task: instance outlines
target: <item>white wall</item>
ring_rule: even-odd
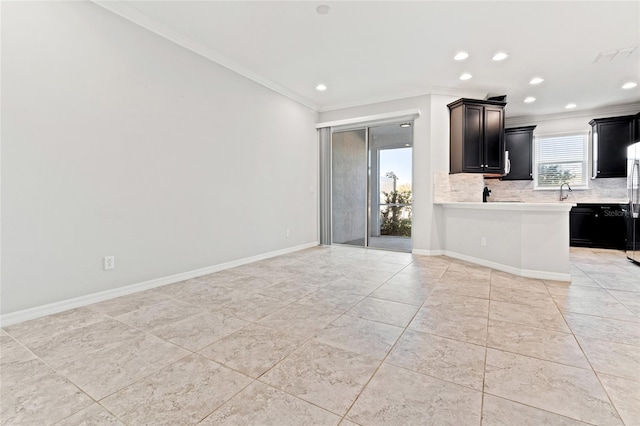
[[[67,299],[317,241],[317,135],[314,127],[319,114],[147,31],[89,2],[2,2],[2,214],[2,265],[1,312],[5,314]],[[116,270],[102,271],[102,257],[115,255]]]

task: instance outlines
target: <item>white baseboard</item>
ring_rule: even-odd
[[[547,271],[531,270],[521,269],[491,261],[457,253],[455,252],[444,250],[443,255],[454,258],[476,264],[516,275],[529,278],[541,279],[546,280],[563,281],[570,282],[572,277],[568,274]]]
[[[412,249],[412,254],[428,256],[437,256],[444,255],[444,251],[442,250],[430,250],[416,249]]]
[[[6,314],[0,315],[0,326],[6,326],[76,308],[158,287],[213,273],[270,258],[318,246],[317,241],[254,256],[181,273],[154,279],[113,289],[87,295],[52,303]]]

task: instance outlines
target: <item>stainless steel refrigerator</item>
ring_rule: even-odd
[[[627,155],[627,185],[629,201],[629,210],[626,217],[627,229],[626,256],[631,260],[640,264],[640,142],[628,146]]]

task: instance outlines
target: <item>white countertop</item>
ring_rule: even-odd
[[[576,203],[570,202],[544,203],[512,202],[489,202],[485,203],[481,202],[447,202],[443,203],[434,203],[434,205],[440,205],[446,208],[465,209],[490,210],[533,211],[570,211],[572,207],[576,206]]]

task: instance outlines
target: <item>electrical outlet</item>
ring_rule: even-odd
[[[113,256],[107,256],[105,257],[104,258],[104,270],[110,270],[115,268],[115,257]]]
[[[482,247],[486,246],[486,237],[481,237],[481,243],[480,241]]]
[[[286,237],[289,238],[290,236],[290,229],[286,229]]]

